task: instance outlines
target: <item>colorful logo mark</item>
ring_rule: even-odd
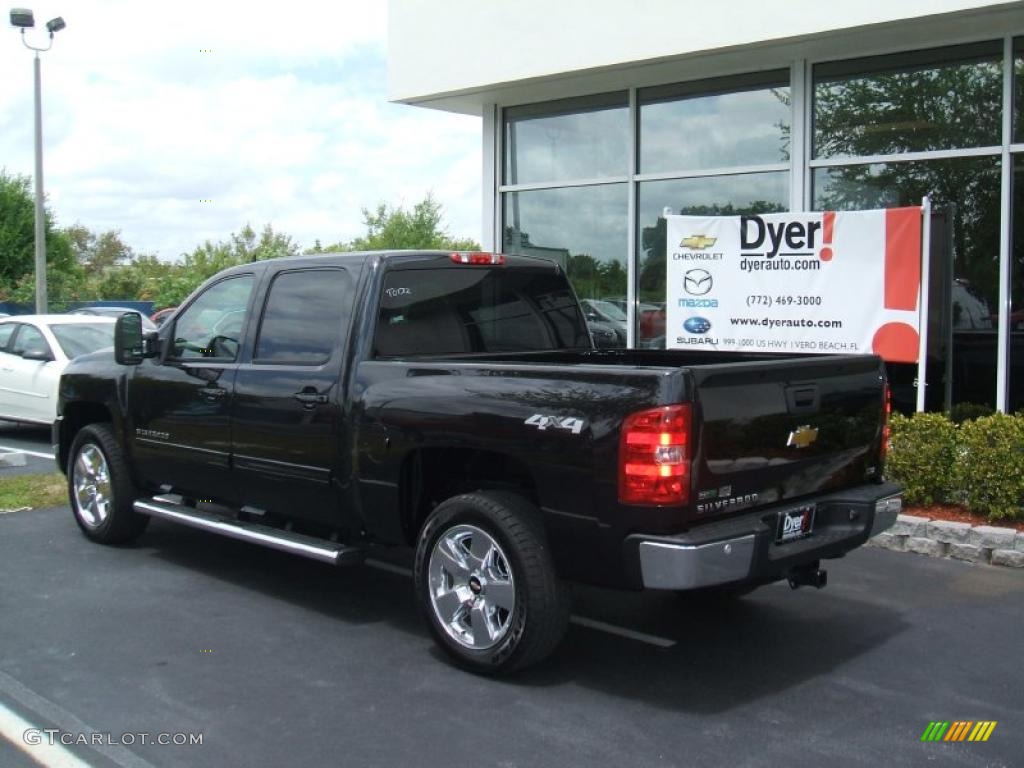
[[[997,721],[931,721],[920,738],[921,742],[952,741],[960,742],[965,741],[980,742],[988,740],[997,724]]]
[[[703,250],[711,247],[716,243],[717,238],[708,236],[701,234],[697,234],[682,238],[679,246],[692,250]]]

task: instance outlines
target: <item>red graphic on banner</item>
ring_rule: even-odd
[[[884,308],[889,309],[911,311],[916,311],[919,290],[921,283],[921,215],[919,207],[885,210],[886,245],[884,267]],[[873,351],[889,362],[917,362],[919,347],[919,334],[911,325],[899,322],[891,322],[883,325],[875,332],[872,343]]]
[[[834,253],[830,246],[833,240],[835,219],[835,211],[828,211],[823,213],[822,219],[823,227],[823,244],[827,247],[823,247],[819,254],[820,260],[828,262],[832,260]]]

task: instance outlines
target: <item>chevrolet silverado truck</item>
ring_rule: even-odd
[[[434,638],[459,664],[491,675],[522,668],[547,656],[561,640],[569,617],[567,582],[619,588],[710,592],[724,599],[777,580],[820,587],[827,581],[820,560],[840,557],[895,522],[901,488],[883,480],[888,405],[883,363],[876,357],[851,355],[791,356],[656,350],[595,350],[575,293],[560,266],[542,259],[486,253],[378,252],[311,256],[258,262],[228,269],[203,284],[157,332],[144,333],[136,315],[119,318],[113,348],[76,359],[62,375],[54,440],[75,520],[88,539],[121,545],[140,536],[154,517],[338,565],[359,563],[371,546],[414,547],[414,592]]]

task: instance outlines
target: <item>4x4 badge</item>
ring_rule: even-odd
[[[818,429],[807,425],[803,425],[790,432],[786,443],[787,447],[805,448],[815,442],[818,436]]]

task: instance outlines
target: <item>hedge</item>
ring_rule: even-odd
[[[904,499],[910,504],[930,505],[936,503],[960,504],[991,519],[1010,518],[1024,519],[1024,414],[1009,415],[998,413],[956,423],[943,414],[917,413],[910,418],[895,413],[891,419],[891,436],[886,468],[887,477],[905,485]]]

